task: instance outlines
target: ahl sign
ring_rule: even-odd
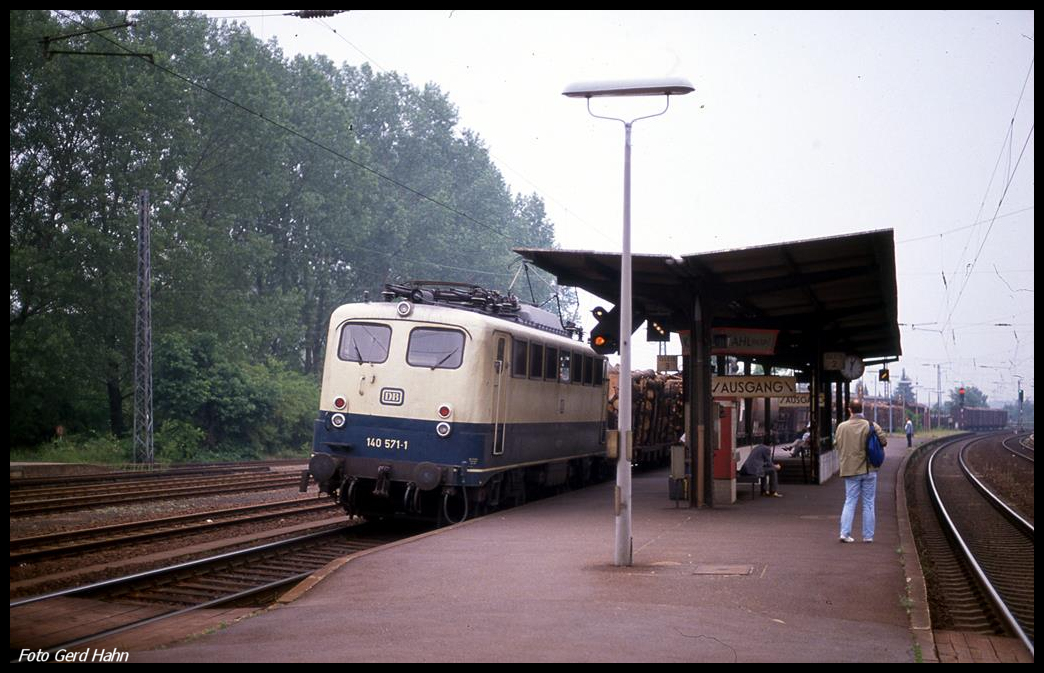
[[[712,344],[711,353],[715,355],[771,355],[775,353],[779,330],[722,327],[724,328],[712,328]]]

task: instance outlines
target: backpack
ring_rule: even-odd
[[[883,464],[885,457],[884,449],[876,432],[873,423],[868,421],[869,431],[866,447],[866,455],[867,461],[871,467],[878,468]]]

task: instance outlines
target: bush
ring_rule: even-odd
[[[155,384],[156,418],[162,418],[164,449],[184,460],[201,460],[204,454],[225,459],[244,459],[305,454],[318,404],[319,388],[313,377],[290,370],[274,358],[262,363],[251,363],[227,346],[219,343],[216,335],[192,332],[165,336],[157,350]]]
[[[176,463],[201,462],[199,456],[205,435],[203,431],[190,423],[179,419],[168,419],[163,422],[159,431],[154,433],[155,462]]]
[[[91,432],[79,435],[60,438],[29,448],[16,449],[11,451],[11,461],[81,463],[112,465],[132,462],[132,442],[131,438],[118,439],[110,434],[100,435]]]

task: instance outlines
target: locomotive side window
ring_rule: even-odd
[[[529,377],[535,379],[543,379],[543,344],[530,343],[530,366]]]
[[[363,363],[384,363],[388,357],[391,334],[391,328],[386,325],[367,323],[347,323],[342,330],[338,352],[338,357],[342,360]]]
[[[558,349],[549,346],[545,348],[545,367],[544,365],[545,378],[551,381],[555,381],[558,376]]]
[[[576,384],[582,384],[583,365],[584,357],[576,352],[572,356],[571,381]]]
[[[594,364],[594,386],[601,386],[604,381],[604,377],[606,362],[604,359],[595,359]]]
[[[451,369],[455,369],[461,366],[464,346],[464,333],[455,330],[436,328],[418,328],[411,331],[407,353],[407,363],[413,366],[420,367]]]
[[[524,378],[527,376],[527,368],[528,342],[513,339],[512,354],[512,376]]]
[[[576,356],[565,350],[562,350],[559,362],[559,381],[563,383],[568,383],[572,380],[576,380],[571,378],[571,357],[574,362],[576,357]]]
[[[594,370],[596,362],[591,356],[584,356],[583,385],[591,385],[593,382],[594,374]]]

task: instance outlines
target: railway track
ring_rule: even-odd
[[[339,528],[107,581],[10,603],[11,636],[10,645],[12,654],[26,648],[51,652],[61,649],[72,650],[103,638],[108,638],[145,625],[183,615],[191,611],[225,605],[264,606],[287,587],[302,580],[334,559],[403,539],[419,532],[416,527],[381,528],[368,524],[346,523]],[[75,619],[56,620],[55,615],[76,613]]]
[[[318,501],[294,499],[256,505],[195,513],[35,536],[11,539],[9,545],[11,566],[61,556],[99,550],[163,538],[201,533],[231,526],[317,512],[338,510],[337,505],[329,500]]]
[[[1005,439],[1002,443],[1004,449],[1017,456],[1032,463],[1034,462],[1034,450],[1032,440],[1032,435],[1016,435]]]
[[[122,483],[97,487],[79,486],[11,491],[9,503],[11,516],[21,516],[147,501],[163,498],[184,498],[226,493],[281,489],[292,487],[300,483],[300,475],[288,473],[272,473],[261,476],[250,473],[212,478],[179,478],[144,484],[134,483]]]
[[[112,471],[89,474],[67,474],[39,477],[11,476],[9,486],[11,492],[67,486],[71,485],[90,486],[106,484],[125,484],[135,482],[146,483],[186,476],[213,476],[225,474],[264,473],[272,472],[272,467],[280,467],[294,465],[307,465],[298,461],[274,461],[266,463],[232,463],[216,465],[193,465],[150,470],[130,470]]]
[[[984,493],[989,490],[970,474],[965,458],[969,449],[984,442],[996,440],[996,435],[964,437],[942,444],[919,457],[907,473],[908,500],[916,507],[910,516],[917,526],[921,560],[927,583],[934,627],[987,634],[1010,634],[1022,639],[1032,654],[1034,633],[1033,569],[1034,557],[1032,524],[1027,528],[1011,510]]]

